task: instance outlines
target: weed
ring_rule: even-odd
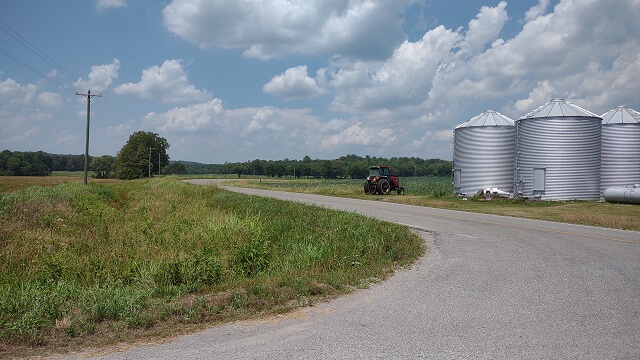
[[[254,276],[268,268],[270,259],[269,242],[262,239],[258,239],[247,243],[240,246],[236,253],[234,261],[234,266],[238,272],[245,276],[249,277]]]
[[[124,341],[152,329],[178,327],[182,324],[228,321],[289,309],[291,304],[310,305],[315,297],[332,296],[349,291],[352,284],[362,284],[374,277],[384,278],[394,266],[409,263],[423,253],[422,241],[406,229],[347,213],[232,193],[212,187],[189,185],[170,178],[96,184],[86,187],[77,182],[54,186],[34,186],[0,195],[0,344],[0,357],[16,355],[19,346],[47,345],[52,347],[106,341]],[[353,261],[361,262],[360,266],[350,266]]]

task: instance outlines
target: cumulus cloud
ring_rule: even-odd
[[[400,16],[408,4],[416,2],[415,0],[387,0],[383,1],[361,0],[340,0],[327,2],[322,0],[297,1],[285,0],[270,1],[250,0],[240,2],[235,0],[210,1],[200,0],[175,0],[163,9],[165,27],[171,32],[202,47],[238,48],[245,49],[244,56],[265,59],[294,53],[309,55],[319,54],[332,55],[336,54],[364,58],[386,58],[404,38],[402,27],[403,22]]]
[[[264,92],[277,97],[285,99],[294,99],[311,98],[321,94],[325,91],[317,83],[322,82],[308,76],[307,66],[303,65],[290,68],[283,73],[274,77],[262,87]],[[318,70],[318,78],[322,79],[324,76],[324,69]]]
[[[441,26],[429,31],[419,40],[415,42],[406,41],[395,50],[391,58],[383,62],[369,62],[357,61],[350,63],[337,63],[337,68],[330,72],[329,84],[336,90],[337,94],[333,99],[332,107],[337,110],[358,114],[363,110],[382,109],[392,109],[409,105],[422,103],[425,99],[432,86],[432,80],[447,57],[451,56],[452,48],[460,41],[461,37],[458,33]]]
[[[97,0],[96,3],[96,8],[100,11],[102,11],[114,8],[126,7],[128,5],[127,4],[126,0]]]
[[[159,131],[192,132],[206,130],[213,130],[216,126],[220,126],[224,125],[226,121],[224,108],[220,99],[214,99],[208,102],[191,105],[184,107],[176,107],[162,114],[158,114],[154,112],[148,113],[144,118],[145,122],[152,125]]]
[[[32,84],[22,85],[18,83],[14,80],[10,78],[0,82],[0,100],[5,104],[25,104],[31,102],[36,96],[37,89],[36,85]]]
[[[516,100],[514,108],[515,112],[518,113],[524,114],[547,102],[550,98],[555,97],[554,95],[556,91],[554,87],[551,86],[548,80],[544,80],[546,81],[539,82],[535,88],[530,92],[528,97],[524,99]]]
[[[112,83],[113,79],[118,78],[118,71],[120,67],[120,61],[114,58],[111,64],[97,65],[92,66],[89,74],[88,75],[88,79],[80,78],[75,82],[75,87],[81,91],[86,91],[89,89],[94,90],[94,92],[100,92],[106,90]]]
[[[0,140],[0,144],[13,144],[26,141],[26,140],[39,133],[41,129],[39,128],[41,127],[34,126],[36,127],[32,127],[25,131],[18,134],[13,135],[7,138],[1,139]]]
[[[506,2],[502,1],[495,7],[483,6],[480,10],[475,19],[471,20],[468,25],[468,30],[463,40],[460,45],[460,55],[473,55],[484,49],[486,44],[493,41],[497,38],[507,19]]]
[[[48,108],[54,109],[58,109],[62,106],[63,98],[60,94],[45,91],[38,95],[38,104]]]
[[[244,130],[243,135],[254,133],[260,131],[274,131],[278,132],[284,129],[283,125],[278,122],[280,118],[280,113],[274,108],[268,107],[260,109],[251,117],[251,121]]]
[[[538,4],[537,4],[529,9],[525,14],[525,21],[529,21],[533,20],[539,16],[543,15],[546,11],[549,5],[550,1],[551,0],[539,0]]]
[[[328,83],[334,95],[332,109],[377,122],[410,123],[433,132],[442,131],[445,121],[451,127],[463,121],[460,117],[466,107],[477,107],[466,111],[470,113],[487,110],[481,106],[500,107],[500,100],[509,104],[507,114],[513,117],[522,115],[521,111],[535,107],[549,100],[548,96],[562,96],[604,107],[613,105],[614,98],[629,99],[640,90],[640,84],[636,80],[636,56],[640,51],[640,39],[633,35],[640,33],[640,23],[634,20],[640,13],[640,2],[636,0],[612,0],[612,2],[562,0],[551,13],[545,14],[549,2],[540,1],[535,9],[531,9],[521,31],[510,39],[499,39],[501,30],[508,19],[507,6],[504,1],[493,7],[483,6],[465,29],[451,30],[441,26],[428,30],[422,38],[414,42],[406,41],[397,48],[391,57],[383,61],[368,61],[340,59],[329,65],[327,72]],[[425,114],[437,114],[438,125],[433,118]]]
[[[182,67],[181,60],[165,60],[161,66],[154,65],[142,71],[141,80],[137,83],[126,83],[118,86],[113,90],[118,94],[135,94],[143,98],[152,99],[161,99],[166,102],[172,103],[199,102],[209,100],[211,96],[208,91],[196,89],[195,86],[189,83],[186,71]]]
[[[361,122],[357,122],[337,134],[329,136],[321,140],[321,146],[326,149],[333,148],[337,146],[352,145],[371,146],[369,145],[386,146],[393,144],[395,142],[396,138],[394,130],[387,128],[383,128],[365,127]]]
[[[61,144],[76,143],[80,143],[81,138],[82,137],[77,135],[71,134],[66,134],[61,136],[60,136],[56,139],[55,144]]]

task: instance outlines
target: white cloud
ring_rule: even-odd
[[[63,101],[63,97],[59,94],[45,91],[38,95],[38,103],[43,106],[52,109],[59,109],[62,105]]]
[[[26,141],[26,140],[39,133],[40,131],[40,127],[32,127],[27,130],[23,132],[9,137],[10,138],[0,139],[0,144],[13,144]]]
[[[263,87],[263,91],[271,95],[285,99],[294,99],[311,98],[321,94],[325,91],[319,87],[317,80],[308,76],[307,66],[302,65],[288,69],[283,73],[274,77],[267,83]],[[323,78],[324,74],[324,70],[318,70],[318,77]]]
[[[439,131],[436,131],[433,135],[433,139],[437,141],[449,141],[453,139],[453,130],[443,130]]]
[[[405,147],[405,151],[418,152],[422,154],[429,154],[427,155],[420,155],[421,157],[430,158],[435,158],[450,159],[452,152],[453,129],[447,129],[433,132],[429,131],[425,132],[424,135],[419,138],[414,140]]]
[[[538,83],[536,87],[530,92],[528,97],[524,99],[517,100],[513,109],[515,113],[524,114],[549,101],[554,95],[556,91],[555,88],[550,85],[548,79]]]
[[[10,78],[0,82],[0,101],[5,104],[24,104],[32,102],[36,96],[37,88],[34,84],[21,85],[14,80]]]
[[[76,88],[82,92],[86,92],[89,88],[95,92],[101,92],[107,89],[112,83],[113,79],[118,78],[118,71],[120,67],[120,61],[114,58],[111,64],[97,65],[92,66],[87,80],[80,78],[75,83]]]
[[[502,1],[495,7],[491,7],[483,6],[480,10],[475,19],[471,20],[468,25],[469,29],[460,45],[461,49],[460,54],[467,54],[474,55],[483,50],[486,44],[495,40],[499,34],[507,19],[506,2]]]
[[[163,114],[158,114],[154,112],[149,113],[144,117],[144,121],[152,125],[159,131],[193,132],[207,130],[214,130],[216,127],[224,125],[226,121],[224,108],[220,99],[214,99],[208,102],[191,105],[184,107],[176,107]]]
[[[432,80],[439,70],[442,64],[451,54],[452,48],[462,39],[458,33],[440,26],[425,33],[422,39],[415,42],[405,41],[399,48],[394,51],[393,56],[384,62],[366,62],[358,61],[351,63],[339,63],[338,68],[331,71],[329,84],[337,91],[331,106],[337,110],[361,115],[362,110],[370,112],[374,109],[392,109],[423,103],[432,86]]]
[[[128,135],[131,131],[132,126],[128,124],[117,124],[119,125],[111,126],[107,127],[107,134],[111,136],[115,135],[117,136],[121,136]]]
[[[79,144],[82,136],[70,134],[66,134],[61,136],[56,139],[55,144],[65,144],[74,143]]]
[[[209,100],[211,96],[208,91],[196,89],[194,85],[189,84],[187,74],[183,68],[180,60],[165,60],[161,67],[154,65],[142,71],[141,81],[137,83],[126,83],[118,86],[113,90],[118,94],[136,94],[143,98],[152,99],[161,99],[166,102],[173,103],[200,102]]]
[[[501,1],[496,7],[482,7],[475,18],[470,21],[466,34],[463,29],[451,30],[440,26],[426,32],[422,39],[414,42],[406,41],[398,47],[390,58],[384,61],[357,61],[339,58],[328,67],[327,78],[334,97],[332,108],[375,123],[409,123],[435,133],[462,122],[460,114],[474,114],[490,107],[500,107],[500,99],[509,109],[508,116],[519,117],[523,110],[538,106],[549,100],[548,96],[561,96],[576,99],[604,108],[614,106],[620,97],[628,103],[638,102],[631,97],[640,91],[640,82],[635,81],[636,54],[640,53],[640,38],[632,34],[640,34],[640,23],[634,20],[640,13],[640,0],[613,0],[609,2],[590,0],[578,1],[562,0],[550,14],[543,15],[549,5],[540,1],[537,16],[531,10],[528,21],[517,35],[509,39],[497,38],[508,17],[506,3]]]
[[[393,144],[395,142],[396,138],[394,130],[387,128],[376,128],[363,126],[361,122],[357,122],[352,125],[341,132],[337,134],[329,136],[321,140],[321,146],[325,149],[330,149],[337,146],[352,145],[371,146],[369,145],[386,146]]]
[[[538,4],[537,4],[529,9],[525,14],[525,21],[529,21],[533,20],[539,16],[543,15],[546,11],[549,5],[550,1],[551,0],[539,0]]]
[[[10,127],[14,131],[19,132],[35,123],[40,123],[52,118],[54,112],[62,107],[63,99],[62,95],[48,91],[39,92],[37,84],[21,84],[10,78],[3,81],[0,79],[0,122],[3,126],[3,130],[8,132]]]
[[[363,58],[386,58],[403,39],[402,22],[400,15],[408,5],[416,0],[387,0],[383,1],[363,0],[336,0],[332,1],[316,0],[299,1],[283,0],[268,1],[254,0],[239,1],[233,0],[212,1],[198,0],[175,0],[163,9],[165,27],[171,32],[202,47],[239,48],[246,49],[243,54],[248,57],[266,59],[294,53],[307,55],[322,54],[331,55],[338,54]]]
[[[100,11],[102,11],[114,8],[126,7],[128,5],[127,4],[126,0],[97,0],[96,3],[96,8]]]
[[[280,114],[278,110],[274,108],[267,107],[260,109],[251,117],[251,121],[244,130],[243,135],[254,133],[261,131],[274,131],[279,132],[284,130],[284,127],[279,122],[280,118]]]

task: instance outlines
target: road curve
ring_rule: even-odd
[[[315,359],[319,358],[450,359],[484,358],[493,359],[640,359],[640,232],[635,232],[420,207],[373,201],[250,189],[225,187],[232,191],[307,203],[342,210],[353,211],[383,220],[404,224],[419,231],[429,246],[427,254],[409,269],[399,271],[385,283],[328,302],[262,321],[237,322],[182,337],[165,344],[139,347],[103,356],[107,359],[151,358],[156,359]],[[192,180],[193,184],[214,184],[208,180]]]

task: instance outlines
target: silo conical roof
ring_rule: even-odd
[[[514,126],[514,121],[506,116],[496,111],[492,110],[488,110],[457,126],[456,129],[460,128],[471,127],[496,126]]]
[[[551,101],[528,113],[520,118],[520,120],[532,118],[557,117],[599,117],[599,116],[572,103],[563,99],[552,99]]]
[[[633,124],[640,123],[640,112],[633,110],[626,106],[618,106],[613,109],[605,113],[601,116],[602,120],[602,124]]]

